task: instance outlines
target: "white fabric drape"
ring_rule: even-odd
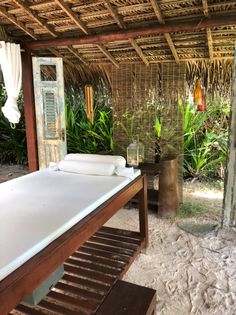
[[[22,80],[22,69],[21,60],[20,45],[12,43],[5,43],[4,41],[0,41],[0,63],[3,75],[5,85],[8,97],[6,102],[4,106],[2,107],[2,111],[5,117],[13,124],[18,123],[21,115],[17,105],[17,99],[21,88]]]

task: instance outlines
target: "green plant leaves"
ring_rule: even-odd
[[[103,104],[99,104],[95,106],[94,111],[94,124],[89,120],[86,115],[84,99],[78,95],[73,97],[71,95],[68,97],[66,97],[66,116],[67,136],[67,140],[68,152],[92,153],[107,152],[105,153],[112,152],[113,148],[112,131],[112,116],[111,109]]]
[[[197,178],[206,176],[217,177],[219,168],[226,164],[228,128],[229,103],[225,102],[220,103],[215,102],[208,104],[206,113],[197,112],[194,106],[188,103],[183,110],[184,151],[184,159],[183,163],[184,167],[184,175],[187,177]],[[224,110],[220,111],[223,105]]]

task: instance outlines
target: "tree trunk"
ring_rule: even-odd
[[[236,54],[235,54],[233,70],[232,91],[232,96],[231,113],[230,118],[229,137],[228,154],[228,158],[226,174],[225,182],[224,199],[223,206],[222,225],[231,226],[236,226]]]

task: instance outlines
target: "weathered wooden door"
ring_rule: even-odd
[[[63,69],[63,63],[61,58],[51,58],[33,57],[34,94],[35,94],[36,117],[38,149],[39,161],[39,168],[44,168],[48,166],[51,161],[56,162],[64,158],[67,150],[66,141],[65,111],[64,104],[64,92]]]

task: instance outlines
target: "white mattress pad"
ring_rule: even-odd
[[[57,171],[42,170],[37,172],[14,179],[4,183],[0,184],[0,281],[32,257],[65,232],[104,202],[132,181],[128,178],[117,176],[97,176],[68,173]],[[137,169],[134,175],[138,176],[141,172]]]

